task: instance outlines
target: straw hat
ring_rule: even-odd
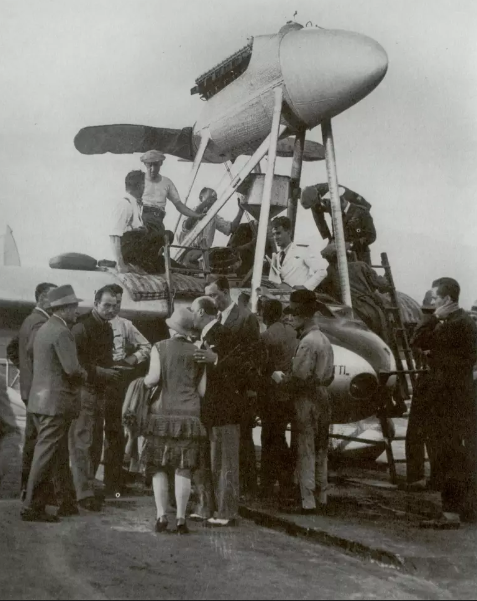
[[[168,327],[176,332],[185,336],[191,336],[194,332],[194,324],[193,315],[190,309],[184,307],[180,307],[175,309],[172,315],[167,319],[165,321]]]
[[[83,300],[76,297],[75,293],[71,285],[64,285],[59,287],[51,289],[48,293],[47,297],[49,305],[53,308],[73,304],[77,304]]]

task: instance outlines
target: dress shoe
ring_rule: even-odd
[[[428,490],[426,480],[422,478],[422,480],[415,481],[411,483],[403,483],[398,485],[398,490],[411,493],[426,492],[424,491]]]
[[[53,515],[47,513],[43,510],[25,509],[27,510],[22,511],[21,516],[22,521],[33,522],[54,523],[58,523],[60,522],[59,518]]]
[[[176,534],[181,535],[189,534],[190,532],[187,525],[186,521],[182,519],[178,519],[180,520],[177,520],[176,527],[172,532]]]
[[[216,518],[211,518],[203,523],[207,527],[215,528],[226,527],[234,527],[238,525],[238,521],[235,519],[230,519],[228,520]]]
[[[207,520],[208,518],[203,517],[198,514],[190,514],[188,517],[189,520],[196,522],[203,522]]]
[[[97,498],[93,497],[88,497],[84,499],[83,499],[78,502],[78,505],[82,508],[88,511],[94,512],[98,512],[101,511],[102,505],[100,501]]]
[[[168,527],[168,523],[167,516],[163,516],[159,518],[158,518],[155,525],[155,532],[158,533],[162,533],[166,532]]]
[[[67,503],[60,505],[56,515],[59,517],[69,517],[79,515],[80,512],[76,503]]]
[[[318,511],[316,507],[314,508],[305,508],[301,507],[299,513],[302,515],[317,515],[318,513]]]

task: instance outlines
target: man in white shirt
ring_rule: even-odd
[[[119,316],[122,300],[123,288],[116,284],[109,286],[116,293],[117,304],[115,308],[116,315],[110,322],[113,332],[114,339],[113,356],[114,363],[121,363],[133,366],[143,363],[149,359],[151,350],[151,345],[149,342],[133,324],[131,321],[123,317]]]
[[[201,218],[202,215],[197,213],[188,207],[181,201],[180,196],[173,182],[168,178],[160,174],[160,170],[165,159],[165,155],[157,150],[150,150],[141,156],[140,160],[145,164],[146,171],[144,192],[142,196],[143,212],[143,220],[146,226],[163,233],[163,222],[166,210],[166,201],[170,200],[181,214],[191,217]]]
[[[114,283],[110,288],[116,295],[117,303],[115,309],[116,315],[110,322],[113,332],[113,365],[132,369],[126,369],[120,382],[110,387],[109,394],[106,400],[105,421],[106,447],[112,452],[105,453],[105,479],[114,492],[120,492],[122,467],[125,445],[122,423],[122,407],[127,389],[131,381],[145,374],[151,351],[151,344],[139,331],[130,320],[119,316],[124,288]],[[137,438],[132,444],[130,472],[137,472],[138,447]]]
[[[109,233],[117,266],[118,272],[123,273],[131,271],[131,265],[142,269],[149,273],[159,273],[161,264],[158,259],[159,253],[164,244],[164,227],[161,235],[158,230],[145,225],[143,221],[143,210],[141,198],[143,194],[145,182],[145,173],[137,170],[128,173],[125,180],[126,194],[115,206],[112,222]]]
[[[325,266],[321,258],[309,252],[307,249],[299,247],[292,241],[291,222],[287,217],[277,217],[272,222],[272,235],[279,252],[273,254],[269,276],[269,280],[274,283],[279,284],[283,282],[296,289],[303,288],[314,290],[326,276],[326,271]]]

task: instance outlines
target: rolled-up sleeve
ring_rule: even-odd
[[[111,219],[109,235],[122,237],[124,233],[127,229],[133,217],[133,210],[130,203],[125,199],[122,199],[114,204]]]
[[[133,324],[129,322],[127,328],[127,335],[128,343],[136,350],[132,353],[136,356],[138,363],[145,361],[150,357],[151,351],[151,345],[149,342]]]

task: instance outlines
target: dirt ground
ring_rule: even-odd
[[[243,519],[235,529],[210,530],[194,524],[192,534],[182,537],[172,534],[157,534],[153,533],[154,515],[153,499],[147,496],[108,502],[101,514],[91,514],[65,519],[59,524],[22,523],[19,518],[19,501],[0,501],[0,599],[309,599],[447,599],[458,598],[447,588],[413,576],[275,531],[263,528]]]

